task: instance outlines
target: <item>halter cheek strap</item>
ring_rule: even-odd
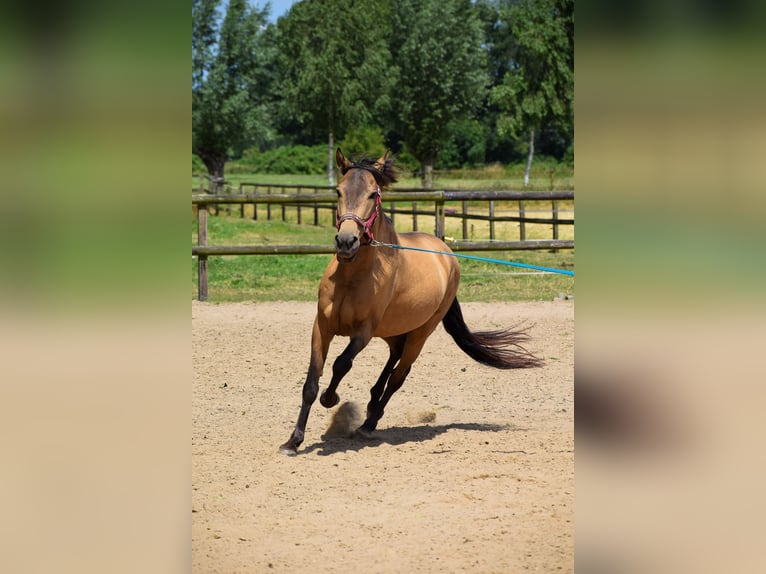
[[[374,239],[371,228],[375,221],[379,213],[382,199],[380,187],[377,186],[376,200],[374,209],[369,217],[365,220],[352,212],[348,212],[341,216],[336,215],[336,228],[339,230],[342,223],[347,220],[355,221],[363,230],[363,236],[368,243],[374,241]]]

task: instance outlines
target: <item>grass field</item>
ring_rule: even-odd
[[[208,258],[210,301],[234,301],[315,300],[319,281],[331,255],[269,255],[265,256],[229,256]],[[266,206],[258,206],[258,221],[253,221],[253,205],[245,206],[245,218],[239,218],[239,206],[231,206],[231,216],[222,205],[221,215],[208,218],[208,245],[331,244],[335,234],[333,213],[320,209],[318,225],[313,225],[313,209],[303,208],[303,224],[297,224],[297,208],[287,207],[285,221],[281,221],[281,207],[272,206],[272,220],[266,220]],[[459,295],[463,301],[502,301],[551,300],[560,294],[573,295],[574,277],[555,274],[539,274],[511,266],[461,259],[462,280]],[[491,165],[481,168],[435,172],[434,189],[494,190],[523,189],[523,165]],[[469,254],[548,267],[574,269],[574,253],[571,249],[557,251],[478,252]],[[572,166],[540,163],[532,169],[529,190],[551,190],[574,189],[574,174]],[[225,180],[235,190],[241,182],[299,185],[328,185],[324,175],[282,175],[231,173]],[[472,220],[466,230],[466,240],[490,240],[489,222]],[[496,222],[495,240],[520,240],[519,223]],[[550,218],[551,202],[524,202],[527,216]],[[526,239],[552,239],[551,225],[526,224]],[[462,221],[447,217],[445,236],[463,240]],[[395,214],[395,227],[401,232],[413,230],[412,215]],[[420,187],[420,179],[412,174],[403,172],[395,188]],[[496,202],[495,215],[515,215],[518,211],[518,203]],[[418,230],[433,233],[434,216],[417,215]],[[560,218],[574,218],[574,201],[559,201]],[[487,203],[473,202],[469,204],[469,213],[487,214]],[[574,239],[574,226],[559,226],[559,239]],[[197,296],[196,259],[192,258],[192,298]],[[192,243],[196,244],[196,218],[192,215]],[[201,181],[193,176],[192,187],[197,188]],[[423,203],[418,208],[432,209],[434,204]],[[446,204],[446,208],[461,209],[459,204]]]
[[[523,184],[524,165],[505,166],[489,165],[481,168],[440,171],[435,172],[434,189],[495,190],[524,189]],[[554,165],[543,164],[539,166],[533,166],[530,176],[529,190],[574,190],[574,172],[572,167],[564,164]],[[326,186],[328,182],[326,175],[296,175],[254,174],[233,172],[226,175],[226,182],[235,188],[242,182],[256,182],[260,183]],[[421,188],[420,178],[402,171],[396,188]],[[192,177],[192,188],[199,187],[199,179]]]
[[[213,256],[208,259],[209,279],[209,301],[238,301],[315,300],[319,282],[330,255]],[[303,207],[303,225],[297,224],[297,208],[286,208],[286,221],[281,221],[281,208],[273,207],[273,220],[267,222],[265,207],[259,206],[259,221],[252,220],[252,206],[246,206],[245,218],[238,217],[238,206],[233,206],[233,215],[222,214],[208,218],[208,245],[331,244],[335,234],[332,212],[320,211],[318,227],[307,222],[313,222],[313,210]],[[555,274],[540,274],[505,265],[460,259],[462,275],[459,297],[465,301],[512,301],[551,300],[560,294],[572,295],[574,291],[574,277]],[[468,254],[549,267],[570,269],[574,268],[574,253],[571,249],[554,252],[545,251],[501,252],[480,252]],[[519,240],[519,223],[498,223],[495,230],[497,240]],[[551,226],[539,224],[526,224],[527,239],[551,239]],[[470,224],[469,239],[480,240],[489,238],[487,222],[474,221]],[[446,236],[460,239],[462,234],[461,221],[447,218]],[[394,222],[399,232],[411,230],[412,216],[397,214]],[[532,209],[549,210],[536,216],[550,217],[550,202],[528,202],[526,208],[529,216]],[[418,220],[419,231],[433,232],[433,217],[419,215]],[[573,202],[560,202],[561,218],[573,218]],[[497,203],[496,213],[511,214],[518,207],[514,204]],[[574,239],[574,226],[560,226],[560,239]],[[192,298],[197,297],[196,259],[192,257]],[[196,218],[192,215],[192,243],[196,244]],[[474,205],[471,210],[486,214],[486,206]]]

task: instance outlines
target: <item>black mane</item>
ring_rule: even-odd
[[[351,163],[347,168],[342,170],[342,175],[344,175],[351,169],[363,169],[371,173],[380,187],[384,187],[396,182],[398,178],[398,170],[394,167],[394,157],[387,156],[384,161],[382,169],[378,169],[377,164],[377,159],[367,157]]]

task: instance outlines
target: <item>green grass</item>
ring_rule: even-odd
[[[209,288],[209,301],[310,301],[316,299],[318,286],[324,269],[330,256],[306,255],[273,256],[244,256],[212,257],[208,258]],[[192,298],[196,298],[197,293],[196,280],[196,259],[192,264]]]
[[[268,301],[283,300],[312,301],[316,299],[318,284],[331,255],[266,255],[209,257],[209,301]],[[491,263],[461,259],[462,280],[458,295],[462,301],[519,301],[552,300],[560,293],[574,294],[574,277],[561,275],[526,275],[527,270]],[[295,208],[288,208],[288,222],[279,220],[265,221],[265,208],[260,206],[258,221],[220,214],[208,218],[208,245],[288,244],[331,244],[335,233],[330,213],[321,211],[320,226],[295,223]],[[547,251],[519,252],[478,252],[469,254],[550,267],[573,269],[575,255],[571,249],[552,253]],[[497,224],[498,239],[518,239],[518,224]],[[527,225],[527,237],[539,235],[550,238],[550,227]],[[197,295],[196,258],[192,258],[192,299]],[[395,226],[401,231],[408,230],[411,220],[398,215]],[[573,238],[572,227],[561,227],[561,239]],[[423,216],[419,221],[420,230],[427,230],[431,223]],[[192,216],[192,243],[196,245],[196,219]],[[446,231],[459,238],[459,222]],[[308,209],[304,209],[304,221],[312,221]],[[273,217],[281,217],[281,211],[275,207]]]
[[[214,301],[232,301],[315,300],[320,279],[331,255],[212,256],[208,259],[209,279],[209,300]],[[319,226],[313,226],[313,210],[303,207],[303,224],[298,226],[296,208],[287,208],[287,221],[281,221],[281,206],[272,206],[272,221],[266,221],[266,206],[258,206],[258,221],[253,221],[253,206],[245,206],[245,219],[238,218],[240,206],[231,206],[231,215],[227,215],[226,206],[221,206],[221,214],[208,219],[208,245],[331,244],[335,233],[333,214],[325,210],[319,212]],[[512,301],[551,300],[561,293],[574,294],[574,277],[561,275],[528,275],[528,270],[496,264],[461,259],[462,279],[458,296],[464,301]],[[504,166],[497,164],[474,169],[465,169],[436,172],[434,185],[436,189],[499,190],[523,189],[523,165]],[[557,252],[479,252],[474,255],[549,267],[573,269],[575,256],[571,249]],[[571,166],[541,162],[533,165],[529,190],[574,189],[574,174]],[[235,188],[242,182],[273,184],[326,186],[327,180],[325,175],[277,175],[238,173],[232,169],[226,182]],[[498,223],[495,227],[495,240],[520,240],[519,223]],[[474,220],[469,222],[467,240],[489,240],[489,223]],[[548,239],[552,237],[550,226],[526,224],[527,239]],[[460,220],[447,218],[445,236],[462,240],[463,232]],[[394,188],[420,188],[420,179],[404,172]],[[412,230],[412,216],[397,214],[394,222],[399,232]],[[433,232],[434,216],[418,215],[418,230]],[[549,211],[541,217],[550,217],[550,202],[528,202],[524,203],[527,210]],[[571,218],[574,210],[573,201],[560,201],[561,218]],[[486,202],[469,202],[469,211],[486,215],[488,208]],[[496,202],[496,213],[517,209],[517,203]],[[573,226],[560,226],[560,239],[574,239]],[[197,294],[196,259],[192,258],[192,298]],[[196,245],[196,219],[192,216],[192,243]],[[198,188],[199,179],[192,177],[192,188]],[[446,207],[460,209],[459,203]],[[429,205],[421,204],[422,209],[429,209]]]
[[[331,255],[264,255],[260,256],[230,256],[212,257],[208,258],[209,301],[240,301],[315,300],[318,284]],[[256,221],[221,215],[208,217],[208,245],[251,245],[322,244],[332,240],[334,233],[326,228],[279,221]],[[197,296],[197,285],[196,258],[192,258],[192,298]],[[192,243],[196,244],[196,219],[192,224]]]
[[[492,190],[523,189],[523,181],[524,165],[503,166],[495,164],[480,168],[439,171],[435,173],[434,189],[443,189]],[[536,167],[533,163],[528,190],[554,190],[574,189],[574,173],[573,168],[564,164],[555,165],[541,163]],[[226,182],[235,187],[244,182],[298,185],[307,185],[328,186],[327,175],[288,175],[266,174],[230,173],[226,175]],[[413,177],[403,171],[400,178],[394,188],[420,188],[421,184],[419,177]],[[199,180],[192,177],[192,188],[199,187]]]

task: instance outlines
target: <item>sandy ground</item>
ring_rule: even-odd
[[[317,400],[309,419],[306,438],[296,457],[278,455],[278,448],[290,435],[299,410],[301,390],[308,362],[314,303],[207,304],[192,303],[193,350],[192,457],[192,563],[194,572],[371,573],[438,572],[509,573],[527,571],[572,573],[574,470],[573,415],[574,311],[573,301],[502,304],[462,303],[466,323],[473,330],[532,324],[530,349],[547,360],[543,369],[501,371],[479,365],[462,353],[440,326],[427,343],[402,389],[393,397],[372,441],[324,436],[338,407],[326,411]],[[372,386],[387,357],[387,346],[376,339],[357,357],[353,368],[339,386],[341,404],[348,400],[364,409]],[[320,388],[329,382],[330,365],[347,341],[334,340]]]

